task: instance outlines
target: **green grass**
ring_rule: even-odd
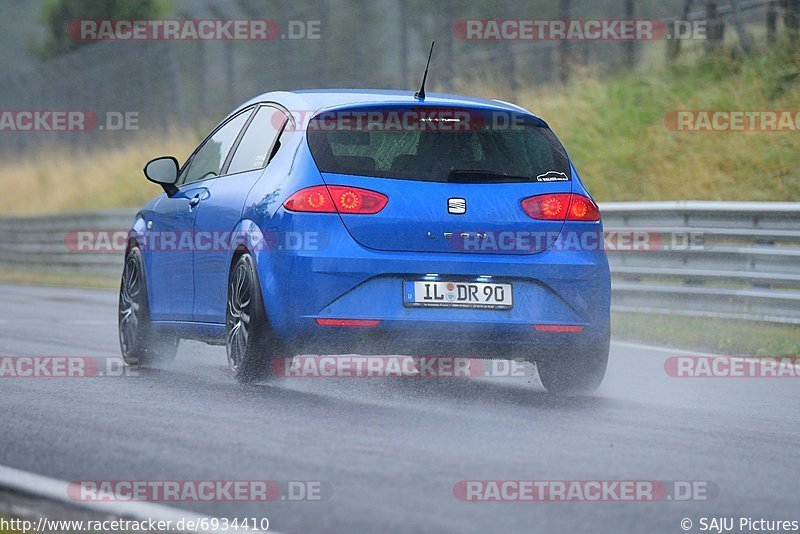
[[[634,341],[670,347],[701,350],[726,355],[769,356],[800,356],[800,329],[795,325],[786,325],[767,323],[758,323],[736,320],[625,313],[614,313],[612,319],[612,331],[614,339]]]
[[[522,105],[540,114],[548,121],[565,144],[590,190],[600,201],[675,200],[692,199],[707,200],[800,201],[800,132],[674,132],[664,125],[667,112],[681,110],[792,110],[800,113],[800,48],[781,43],[745,58],[731,52],[693,62],[634,71],[603,79],[588,75],[581,76],[565,89],[531,91],[518,99]]]

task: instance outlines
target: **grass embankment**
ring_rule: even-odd
[[[568,87],[550,86],[518,93],[516,101],[547,119],[564,142],[592,192],[602,201],[691,199],[704,200],[753,200],[800,201],[800,132],[766,133],[693,133],[669,131],[663,123],[667,112],[681,110],[800,110],[800,47],[777,45],[744,58],[729,54],[685,64],[647,68],[603,78],[579,74]],[[79,156],[66,151],[49,150],[32,159],[6,158],[0,172],[0,214],[23,214],[140,205],[157,194],[161,189],[145,181],[141,172],[144,163],[154,156],[172,153],[181,158],[190,153],[197,140],[195,135],[167,137]],[[490,97],[503,96],[505,87],[473,86],[467,91]]]
[[[66,149],[55,148],[44,150],[37,157],[15,161],[11,158],[5,158],[0,174],[0,186],[4,193],[0,197],[0,212],[4,215],[25,215],[106,208],[138,206],[143,204],[163,191],[160,187],[147,181],[141,171],[147,161],[157,156],[175,154],[179,159],[188,156],[197,142],[197,137],[190,135],[166,135],[161,138],[115,148],[105,149],[86,154],[75,154]]]
[[[523,93],[518,99],[521,104],[548,120],[565,145],[591,191],[601,201],[698,200],[800,201],[800,132],[674,132],[664,126],[664,117],[668,112],[682,110],[716,110],[745,111],[792,110],[800,113],[800,47],[779,45],[744,59],[731,55],[653,69],[644,69],[603,79],[583,75],[564,90],[550,88]]]

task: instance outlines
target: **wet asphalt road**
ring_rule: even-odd
[[[721,517],[799,520],[800,420],[796,379],[675,379],[664,373],[664,359],[682,353],[614,343],[607,381],[592,398],[559,399],[547,395],[535,378],[463,380],[321,379],[277,379],[246,388],[235,384],[227,369],[224,348],[184,342],[172,368],[142,372],[137,376],[78,379],[0,379],[1,464],[62,480],[232,480],[323,481],[333,492],[323,501],[177,503],[173,506],[220,517],[269,517],[273,529],[285,532],[507,532],[622,533],[681,532],[680,519],[689,518],[695,523],[690,532],[700,532],[699,518]],[[115,293],[72,289],[0,286],[0,356],[118,356]],[[652,480],[711,481],[719,487],[719,496],[707,501],[635,503],[460,502],[452,491],[458,480],[485,480]]]

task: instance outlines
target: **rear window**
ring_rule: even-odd
[[[540,121],[527,115],[498,111],[422,107],[418,108],[360,108],[323,113],[311,120],[307,128],[309,146],[320,172],[436,182],[472,183],[539,182],[569,181],[571,174],[568,156],[553,132]]]

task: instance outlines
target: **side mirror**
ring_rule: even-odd
[[[174,195],[178,190],[175,184],[178,178],[178,172],[179,168],[177,159],[171,156],[166,156],[154,159],[147,163],[143,170],[145,175],[148,180],[162,186],[168,196]]]

